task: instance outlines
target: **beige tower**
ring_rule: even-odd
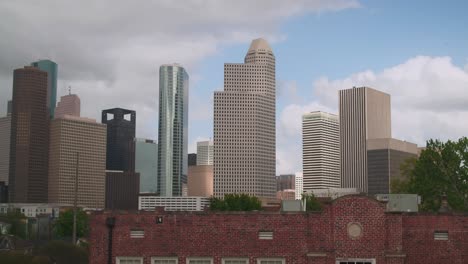
[[[92,119],[83,118],[66,115],[51,121],[50,138],[49,173],[49,191],[48,198],[50,203],[54,203],[73,204],[75,195],[75,182],[77,153],[79,153],[78,178],[77,186],[78,190],[78,197],[77,202],[79,206],[94,208],[104,208],[105,204],[106,147],[106,137],[107,129],[105,124],[101,124]]]
[[[70,95],[62,96],[55,110],[55,118],[59,118],[64,116],[65,115],[80,116],[80,98],[75,94],[68,94]]]
[[[251,44],[244,63],[226,63],[224,67],[224,91],[215,92],[214,97],[214,195],[220,197],[230,193],[244,193],[261,197],[274,197],[276,188],[275,184],[276,134],[275,115],[276,111],[275,80],[275,57],[268,43],[263,39],[254,39]]]
[[[367,142],[368,139],[386,138],[391,138],[391,112],[390,95],[367,87],[354,88],[339,91],[340,140],[341,158],[341,188],[356,188],[362,192],[368,193],[368,173]]]

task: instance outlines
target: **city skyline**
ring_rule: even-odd
[[[57,38],[51,33],[50,40],[37,35],[30,29],[34,23],[44,25],[63,19],[50,28],[53,32],[64,32],[59,25],[69,28],[64,36],[81,32],[95,33],[91,28],[78,26],[75,14],[67,19],[52,15],[48,18],[36,17],[44,7],[23,6],[17,3],[2,3],[1,13],[7,23],[0,27],[0,31],[12,44],[4,43],[0,71],[0,109],[3,116],[7,100],[11,98],[12,70],[47,57],[60,65],[57,96],[66,95],[69,84],[83,100],[83,116],[99,118],[100,110],[117,106],[136,110],[139,115],[136,137],[157,138],[157,121],[150,118],[157,115],[157,66],[175,60],[186,66],[192,77],[191,90],[189,152],[193,152],[197,141],[212,137],[212,94],[222,86],[222,62],[238,61],[250,39],[265,36],[276,52],[278,63],[277,142],[277,174],[301,171],[300,116],[304,113],[317,110],[337,113],[337,90],[363,85],[372,87],[392,95],[392,127],[396,138],[422,144],[429,138],[453,139],[467,134],[468,126],[464,121],[468,116],[468,111],[465,104],[468,95],[464,90],[468,83],[467,51],[468,37],[456,34],[467,18],[460,13],[466,9],[466,3],[450,6],[441,4],[429,6],[396,2],[391,4],[362,1],[331,1],[326,6],[319,4],[311,5],[298,1],[297,6],[284,5],[277,2],[262,7],[270,14],[244,22],[259,9],[245,10],[241,4],[228,8],[222,3],[215,3],[209,8],[203,8],[192,2],[185,7],[176,6],[183,10],[199,8],[203,13],[186,17],[162,32],[171,34],[169,39],[145,39],[154,29],[143,27],[130,37],[126,30],[118,32],[131,40],[127,47],[100,37],[98,43],[82,39],[92,47],[76,46],[77,38]],[[148,11],[141,14],[139,22],[154,26],[148,13],[167,9],[145,6]],[[25,32],[31,32],[30,36],[20,36],[3,28],[9,24],[15,24]],[[177,30],[183,24],[198,29],[197,35],[185,35]],[[112,36],[111,26],[104,22],[96,22],[99,28]],[[369,41],[368,35],[375,36],[370,45],[358,45],[354,39]],[[31,15],[31,21],[20,20],[20,16],[13,16],[21,11]],[[114,25],[124,24],[126,19],[112,16],[104,18],[116,19]],[[87,17],[92,18],[101,14],[92,8]],[[89,11],[77,8],[76,15],[80,16]],[[20,49],[14,45],[20,42],[29,44]],[[225,17],[233,19],[233,25],[225,24]],[[229,16],[216,15],[235,10]],[[142,10],[128,8],[129,13]],[[114,91],[119,91],[114,95],[102,98]],[[129,26],[132,32],[139,24]],[[138,87],[138,93],[134,93],[133,87]],[[217,34],[224,31],[236,33]],[[66,8],[59,5],[57,11]],[[395,30],[404,26],[404,31]],[[450,33],[446,28],[455,28]],[[73,53],[65,48],[72,47]],[[442,19],[449,16],[455,19]],[[117,1],[115,6],[122,7]],[[115,63],[120,57],[122,62]]]

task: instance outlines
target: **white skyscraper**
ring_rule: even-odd
[[[303,155],[304,190],[332,188],[340,188],[340,149],[339,126],[338,116],[333,114],[318,111],[304,114],[302,118]]]
[[[275,57],[268,43],[263,39],[254,39],[251,44],[247,53],[244,63],[225,63],[224,68],[224,91],[216,91],[214,97],[214,195],[220,197],[230,193],[244,193],[261,197],[274,197],[276,188],[275,180],[276,152],[276,100]]]
[[[159,81],[159,124],[158,143],[157,186],[157,192],[162,196],[183,196],[183,187],[187,182],[188,157],[187,152],[188,126],[188,84],[189,78],[187,73],[183,67],[177,64],[169,64],[160,66]]]
[[[304,189],[303,188],[303,173],[301,172],[296,172],[295,175],[295,198],[296,200],[300,200],[302,198],[302,194]]]
[[[197,165],[213,165],[213,161],[214,147],[213,142],[214,141],[210,140],[209,141],[205,141],[197,142]]]

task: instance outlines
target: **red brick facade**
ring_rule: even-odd
[[[115,226],[113,230],[113,249],[112,263],[116,263],[116,256],[143,257],[144,263],[149,264],[152,257],[178,257],[178,264],[185,264],[188,257],[213,257],[213,264],[222,264],[222,258],[235,257],[249,258],[251,264],[256,264],[258,258],[284,258],[286,263],[326,263],[335,264],[338,259],[373,259],[377,264],[430,263],[468,263],[468,215],[437,215],[386,213],[384,204],[363,196],[345,196],[326,206],[322,213],[239,212],[223,213],[201,212],[194,213],[184,212],[165,212],[113,213],[107,212],[94,214],[91,219],[90,248],[90,264],[107,263],[108,229],[106,225],[106,218],[115,216]],[[434,231],[448,231],[448,240],[434,240]],[[273,231],[273,240],[259,240],[260,231]],[[144,238],[130,238],[130,230],[144,230]],[[158,217],[162,217],[162,223],[157,223]]]

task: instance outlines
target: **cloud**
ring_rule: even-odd
[[[422,146],[429,138],[437,138],[442,140],[453,139],[468,135],[468,83],[468,71],[458,66],[454,65],[450,57],[439,57],[417,56],[397,65],[387,68],[380,72],[369,70],[352,74],[344,79],[330,80],[326,77],[321,77],[314,81],[313,88],[314,101],[306,105],[292,104],[284,108],[280,116],[278,131],[278,169],[279,173],[286,173],[301,170],[301,123],[300,114],[306,111],[319,110],[338,112],[338,90],[362,86],[367,86],[390,94],[392,106],[392,134],[394,138],[410,141]]]
[[[59,63],[59,79],[58,96],[66,94],[66,87],[71,85],[74,92],[78,93],[81,98],[83,115],[99,119],[101,109],[119,106],[136,110],[137,114],[137,136],[156,138],[158,103],[158,66],[165,63],[179,62],[186,68],[190,76],[196,76],[198,67],[206,58],[220,53],[226,46],[239,43],[246,44],[252,39],[262,35],[272,41],[283,41],[286,36],[279,31],[281,23],[292,17],[313,13],[332,12],[360,6],[359,2],[352,0],[313,1],[301,0],[290,2],[278,0],[261,0],[253,2],[248,0],[223,1],[209,0],[174,1],[170,0],[152,1],[125,1],[121,0],[91,1],[52,0],[37,2],[19,1],[1,1],[0,6],[0,16],[3,20],[0,24],[0,104],[1,110],[6,109],[6,100],[11,97],[12,74],[13,70],[38,59],[49,58]],[[204,106],[209,105],[209,98],[196,98],[195,94],[191,92],[191,99],[197,104]],[[200,115],[193,117],[202,119],[207,116],[205,108]]]

